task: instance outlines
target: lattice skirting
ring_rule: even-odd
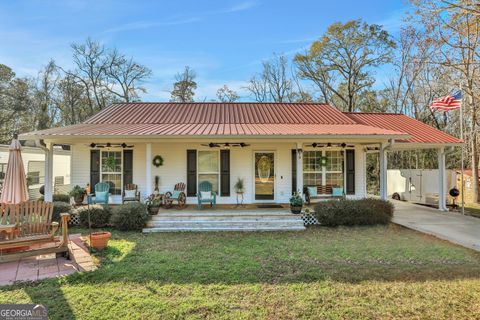
[[[79,215],[71,213],[70,216],[69,226],[70,225],[75,226],[80,225],[80,220]]]
[[[312,215],[307,215],[303,214],[302,217],[303,222],[304,220],[304,225],[306,226],[311,225],[315,225],[319,224],[316,218]]]

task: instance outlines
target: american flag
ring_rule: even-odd
[[[460,108],[462,100],[462,93],[459,89],[453,93],[440,99],[434,99],[430,108],[432,110],[446,111],[453,110]]]

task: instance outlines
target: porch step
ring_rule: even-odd
[[[189,231],[296,231],[305,229],[303,221],[299,215],[295,215],[283,212],[279,213],[239,212],[211,212],[205,213],[191,212],[159,214],[151,218],[143,232],[166,232]]]

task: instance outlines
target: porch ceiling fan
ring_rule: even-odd
[[[91,148],[104,148],[117,147],[128,148],[132,148],[135,146],[131,145],[127,145],[126,143],[105,143],[100,143],[100,144],[91,142],[93,143],[87,145]]]
[[[320,147],[318,148],[324,147],[331,148],[329,147],[335,146],[344,148],[347,147],[354,147],[350,145],[346,146],[348,145],[345,143],[338,144],[326,143],[313,143],[311,144],[307,144],[306,146],[315,148]]]
[[[230,147],[246,147],[251,145],[243,142],[231,142],[233,143],[228,142],[220,143],[215,143],[211,142],[207,144],[200,144],[203,146],[207,146],[211,148],[217,148],[222,147],[222,146],[227,148]]]

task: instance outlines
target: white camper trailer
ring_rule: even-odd
[[[45,170],[45,153],[41,148],[35,147],[22,147],[22,157],[27,179],[30,199],[36,199],[41,196],[39,191],[41,186],[44,184]],[[54,164],[53,168],[54,186],[54,193],[60,193],[65,194],[69,192],[70,188],[70,173],[71,151],[62,149],[61,147],[55,147],[54,152]],[[6,170],[9,154],[9,145],[0,145],[0,185],[3,184],[4,175]]]
[[[431,205],[438,205],[438,193],[439,169],[389,169],[387,172],[387,187],[389,197],[416,203]],[[446,170],[446,188],[447,192],[446,199],[448,199],[448,191],[456,185],[456,172],[453,170]]]

